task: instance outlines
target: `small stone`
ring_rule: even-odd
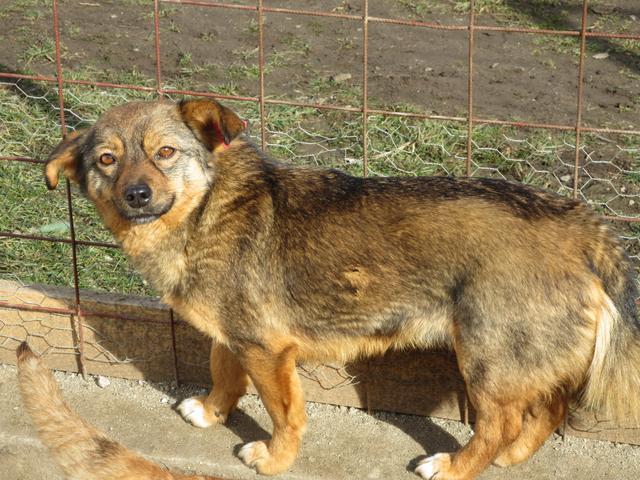
[[[335,83],[341,83],[350,80],[353,76],[349,73],[342,73],[337,75],[330,77],[330,81],[331,80]]]
[[[630,19],[635,22],[636,21],[638,20],[638,17],[635,15],[630,15]]]
[[[635,204],[636,202],[634,200],[630,200],[628,204],[630,206],[636,205]]]
[[[571,179],[571,175],[565,175],[561,177],[560,176],[560,180],[566,183],[567,181],[568,183]]]
[[[606,59],[609,57],[609,53],[608,52],[604,52],[602,53],[594,54],[592,58],[600,60],[601,59]]]
[[[491,70],[492,69],[494,69],[498,67],[499,66],[499,62],[496,62],[490,65]]]
[[[169,399],[168,397],[164,397],[161,399],[161,403],[163,404],[167,404],[169,403]]]
[[[110,381],[108,378],[101,376],[99,376],[96,381],[97,385],[101,388],[105,388],[109,386],[110,385]]]

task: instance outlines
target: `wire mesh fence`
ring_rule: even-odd
[[[73,286],[75,301],[64,308],[18,303],[0,298],[0,309],[27,317],[0,322],[0,348],[12,351],[27,334],[44,340],[43,348],[54,348],[57,329],[38,324],[38,312],[64,316],[74,336],[74,353],[83,372],[98,359],[115,365],[140,360],[106,354],[87,319],[98,314],[105,322],[126,318],[116,312],[92,312],[84,301],[85,289],[154,295],[145,282],[134,273],[88,203],[66,185],[66,190],[45,194],[41,174],[43,159],[65,132],[86,126],[111,106],[132,100],[190,95],[223,99],[250,122],[252,138],[273,156],[290,162],[338,168],[359,175],[456,175],[489,176],[532,184],[587,201],[607,218],[619,234],[636,266],[640,266],[640,74],[640,10],[633,1],[611,4],[602,1],[534,2],[480,0],[467,2],[345,1],[272,1],[146,0],[108,1],[20,0],[0,10],[9,31],[2,39],[7,48],[0,62],[0,177],[3,196],[0,212],[0,277],[20,282]],[[181,361],[175,339],[180,322],[172,316],[160,322],[176,364]],[[91,29],[84,26],[88,17],[94,19]]]

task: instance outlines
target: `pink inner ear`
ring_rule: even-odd
[[[247,129],[248,125],[248,121],[246,120],[242,120],[243,125],[244,129]]]
[[[215,132],[218,137],[221,138],[225,146],[226,146],[230,145],[226,142],[225,137],[219,126],[216,122],[212,122],[212,125]]]

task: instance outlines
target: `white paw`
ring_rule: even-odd
[[[256,441],[245,444],[238,453],[238,457],[249,467],[256,467],[256,465],[259,461],[268,459],[270,456],[266,443],[262,441]]]
[[[419,462],[419,466],[415,469],[415,473],[425,479],[430,480],[440,478],[437,476],[440,472],[445,475],[451,465],[451,458],[449,454],[445,453],[438,453]]]
[[[184,400],[178,405],[177,410],[186,421],[199,428],[206,428],[212,425],[216,422],[207,418],[206,412],[203,403],[199,397],[192,397]]]

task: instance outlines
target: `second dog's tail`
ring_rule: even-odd
[[[619,421],[625,419],[640,423],[640,322],[635,302],[638,294],[633,277],[630,263],[620,244],[612,237],[604,226],[600,226],[600,235],[595,235],[591,238],[592,246],[587,251],[587,257],[592,268],[601,280],[604,291],[603,299],[597,321],[596,338],[593,358],[581,400],[582,406],[602,413],[610,419]]]
[[[81,480],[164,480],[181,479],[220,480],[213,477],[187,476],[173,473],[135,454],[116,442],[109,439],[106,435],[83,420],[69,408],[61,396],[52,374],[43,364],[40,358],[34,354],[25,341],[17,349],[19,386],[25,409],[31,418],[41,440],[50,450],[56,460],[62,468],[67,478]]]

